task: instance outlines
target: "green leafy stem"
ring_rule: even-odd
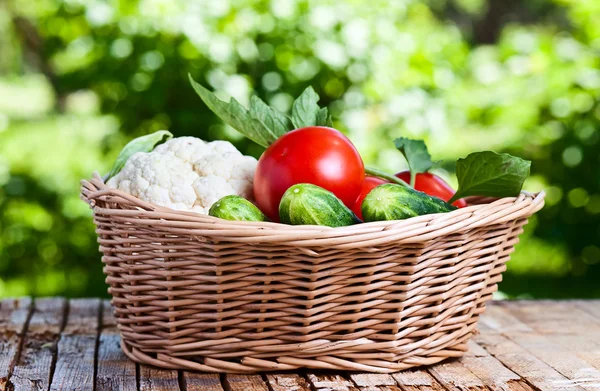
[[[369,175],[379,177],[383,179],[387,180],[393,183],[401,185],[407,187],[411,187],[410,185],[401,179],[393,175],[387,173],[378,169],[369,166],[365,166],[365,173]]]

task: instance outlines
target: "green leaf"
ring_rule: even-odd
[[[471,195],[495,197],[504,197],[517,196],[521,191],[524,181],[528,177],[530,170],[531,162],[508,154],[500,154],[490,151],[472,153],[463,159],[459,159],[456,164],[456,173],[459,185],[458,189],[456,193],[448,203],[451,203],[458,199]]]
[[[139,137],[131,141],[122,149],[109,172],[104,179],[107,180],[119,173],[129,158],[134,154],[138,152],[151,152],[156,146],[165,142],[173,137],[173,134],[165,130],[161,130],[148,135]]]
[[[316,125],[319,126],[326,126],[331,127],[333,126],[332,122],[331,117],[328,113],[328,111],[327,107],[323,107],[317,112],[316,121]]]
[[[311,126],[316,126],[319,113],[322,109],[318,106],[319,96],[310,85],[303,92],[294,102],[292,106],[292,122],[296,129]]]
[[[249,112],[251,117],[261,122],[266,128],[271,130],[274,135],[278,137],[293,129],[293,126],[289,118],[275,109],[269,106],[257,96],[253,95],[250,100],[250,107]]]
[[[278,130],[270,128],[258,119],[252,117],[249,111],[245,108],[235,99],[231,98],[229,102],[225,102],[219,99],[216,95],[193,80],[190,74],[189,77],[191,85],[202,100],[219,118],[251,140],[264,147],[268,147],[272,143],[282,134]],[[254,116],[261,117],[258,113],[254,112]]]
[[[401,137],[394,140],[394,143],[397,149],[403,154],[407,161],[410,169],[411,178],[410,183],[414,188],[414,181],[415,183],[416,174],[426,172],[431,169],[433,162],[431,161],[431,157],[423,140],[413,140]]]

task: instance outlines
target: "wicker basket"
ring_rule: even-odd
[[[402,221],[375,222],[340,228],[226,221],[208,216],[159,207],[107,186],[96,174],[92,180],[82,182],[82,198],[93,208],[104,268],[122,340],[122,350],[134,361],[160,367],[215,372],[243,373],[276,370],[290,370],[302,367],[379,372],[393,372],[416,366],[436,363],[446,358],[462,356],[487,301],[491,298],[523,226],[531,215],[542,208],[544,194],[523,193],[518,197],[495,200],[476,198],[470,200],[474,205],[448,213],[422,216]]]

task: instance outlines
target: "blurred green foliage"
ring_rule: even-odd
[[[187,72],[225,98],[232,95],[245,104],[253,91],[283,112],[289,111],[292,98],[312,84],[336,118],[335,126],[348,133],[368,162],[394,172],[406,166],[390,139],[399,136],[425,138],[435,159],[446,160],[437,170],[443,175],[451,175],[455,159],[476,150],[506,151],[533,160],[532,177],[526,182],[527,190],[547,190],[547,206],[531,221],[509,265],[501,290],[510,297],[600,297],[600,90],[600,2],[592,0],[519,1],[515,0],[395,0],[375,5],[373,1],[295,0],[138,0],[8,0],[0,3],[0,296],[29,294],[81,296],[106,294],[90,211],[78,197],[78,179],[90,177],[93,171],[106,172],[121,147],[134,136],[169,128],[176,136],[191,135],[207,139],[228,139],[245,153],[260,156],[261,149],[218,121],[203,105],[188,85]]]

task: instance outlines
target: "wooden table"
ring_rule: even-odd
[[[414,390],[600,390],[600,301],[534,301],[496,302],[490,305],[479,324],[479,332],[470,343],[470,350],[462,359],[452,360],[433,366],[389,375],[305,370],[296,372],[252,375],[229,375],[205,374],[159,369],[130,362],[119,349],[119,338],[109,302],[98,299],[74,299],[50,298],[36,299],[22,298],[3,300],[0,304],[0,390],[206,390],[210,391],[359,390],[371,391]]]

